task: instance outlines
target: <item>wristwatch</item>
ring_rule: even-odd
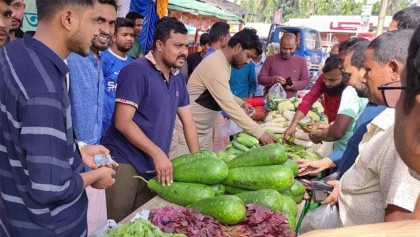
[[[83,147],[87,145],[88,144],[82,141],[76,141],[79,151],[81,151]]]

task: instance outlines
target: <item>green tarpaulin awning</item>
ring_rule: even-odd
[[[168,9],[174,11],[187,12],[194,15],[209,16],[215,17],[221,19],[229,21],[243,21],[242,18],[232,13],[225,11],[214,5],[205,2],[194,0],[169,0]]]

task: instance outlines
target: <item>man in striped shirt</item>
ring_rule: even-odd
[[[33,38],[27,35],[9,44],[0,51],[0,201],[0,236],[87,236],[86,219],[87,200],[84,188],[90,185],[96,188],[106,188],[112,185],[115,181],[112,177],[116,172],[106,166],[83,174],[83,169],[86,163],[93,162],[93,154],[108,152],[105,148],[98,146],[91,146],[83,149],[83,161],[75,149],[71,116],[71,111],[66,80],[67,66],[63,60],[72,52],[87,56],[93,39],[97,34],[100,11],[97,10],[98,2],[94,0],[65,0],[43,1],[37,0],[39,23],[37,31]]]

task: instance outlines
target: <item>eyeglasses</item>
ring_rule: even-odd
[[[378,87],[378,90],[381,91],[385,103],[388,107],[395,108],[396,105],[399,98],[401,94],[401,90],[414,89],[416,88],[413,88],[405,86],[401,86],[401,82],[399,81],[395,81],[397,82],[390,82]]]

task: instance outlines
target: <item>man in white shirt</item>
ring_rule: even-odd
[[[376,117],[367,127],[367,132],[364,136],[359,146],[359,156],[354,164],[343,176],[340,181],[329,181],[335,187],[334,191],[323,203],[335,203],[338,199],[340,210],[340,218],[343,226],[348,226],[408,219],[413,211],[416,198],[420,190],[420,181],[414,179],[409,175],[407,167],[400,159],[395,159],[398,155],[395,148],[393,138],[394,110],[389,108]],[[407,54],[407,47],[413,32],[412,30],[401,30],[383,34],[370,43],[365,53],[364,67],[367,72],[361,81],[368,87],[370,101],[382,105],[387,105],[378,87],[384,85],[398,83],[400,79],[400,73],[404,66]]]

